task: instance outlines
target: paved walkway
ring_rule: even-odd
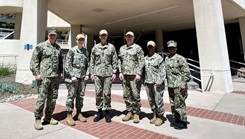
[[[44,125],[44,130],[36,131],[33,126],[34,120],[33,112],[37,96],[32,97],[7,103],[0,103],[0,117],[1,121],[0,128],[0,138],[13,139],[26,139],[33,138],[37,139],[48,138],[52,139],[61,138],[84,138],[88,139],[99,138],[136,138],[153,138],[184,138],[188,139],[193,138],[208,138],[212,139],[223,138],[233,138],[240,139],[244,138],[245,134],[245,84],[244,80],[236,79],[233,81],[234,85],[234,92],[228,94],[224,94],[221,92],[208,92],[202,93],[198,91],[189,91],[189,96],[186,102],[187,103],[188,125],[188,129],[182,130],[177,130],[170,126],[172,119],[168,97],[168,93],[165,91],[164,97],[165,117],[165,123],[161,126],[157,127],[149,123],[149,120],[152,116],[145,90],[141,91],[142,112],[140,114],[140,118],[141,120],[139,124],[134,124],[132,121],[124,122],[120,119],[126,114],[125,105],[122,96],[122,90],[112,90],[112,106],[113,108],[110,113],[112,117],[112,123],[106,123],[104,119],[96,123],[92,121],[96,113],[95,100],[95,92],[92,90],[87,90],[85,95],[83,113],[88,120],[85,124],[77,121],[75,126],[68,126],[66,122],[65,100],[66,100],[67,91],[62,84],[59,91],[59,96],[55,110],[54,117],[59,120],[59,124],[55,126],[49,125]]]

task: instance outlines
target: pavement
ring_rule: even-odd
[[[202,92],[194,90],[188,90],[189,95],[186,101],[188,120],[188,129],[181,130],[177,130],[170,126],[173,121],[167,91],[164,92],[165,122],[164,124],[158,127],[149,123],[149,119],[153,116],[147,100],[147,97],[144,86],[141,91],[141,100],[142,106],[140,116],[140,123],[134,124],[132,120],[124,123],[121,119],[126,114],[124,101],[122,97],[123,92],[118,85],[119,84],[113,84],[113,86],[118,86],[113,88],[112,93],[112,109],[110,112],[112,119],[112,123],[106,123],[104,119],[96,123],[92,121],[96,114],[95,97],[95,93],[93,89],[89,89],[92,85],[86,89],[86,93],[84,98],[83,115],[89,120],[85,123],[77,121],[75,126],[67,126],[66,119],[65,103],[67,94],[67,90],[64,84],[61,85],[59,91],[59,95],[53,116],[59,121],[59,125],[44,125],[44,129],[40,131],[34,130],[34,115],[33,113],[37,96],[37,94],[28,98],[13,101],[5,103],[0,103],[0,117],[1,121],[0,128],[0,139],[42,139],[46,138],[53,139],[80,138],[88,139],[103,138],[130,138],[134,139],[145,138],[153,139],[158,138],[172,138],[195,139],[202,139],[206,138],[213,139],[221,138],[224,139],[228,138],[243,139],[245,135],[245,79],[239,78],[234,78],[233,83],[234,91],[225,95],[223,92]],[[75,115],[75,110],[72,114]]]

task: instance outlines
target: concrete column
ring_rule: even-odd
[[[193,0],[195,20],[196,26],[198,46],[200,63],[202,84],[202,88],[212,91],[220,91],[223,93],[229,93],[233,90],[231,74],[228,54],[226,38],[224,24],[223,15],[222,11],[221,0]],[[209,69],[213,70],[213,78],[206,75],[210,75]]]
[[[243,48],[244,60],[245,63],[245,17],[241,17],[243,18],[239,18],[239,22],[241,35]]]
[[[16,13],[15,25],[14,30],[14,34],[13,38],[16,39],[20,39],[21,24],[22,18],[22,13]]]
[[[159,52],[164,52],[163,36],[163,31],[161,30],[156,30],[155,33],[155,39],[157,46],[156,51]]]
[[[47,24],[47,0],[24,0],[23,3],[22,21],[21,28],[20,44],[19,51],[17,69],[16,78],[16,82],[27,84],[31,84],[34,79],[34,77],[29,69],[30,60],[33,52],[33,50],[37,44],[43,41],[45,41],[45,35]],[[32,45],[33,49],[28,50],[24,50],[24,45],[26,45],[27,44]]]
[[[71,47],[72,47],[76,45],[76,38],[77,34],[81,33],[81,26],[79,25],[71,25],[70,30],[70,38],[69,36]]]

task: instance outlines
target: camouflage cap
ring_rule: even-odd
[[[154,41],[151,40],[147,42],[147,47],[150,46],[151,46],[155,47],[156,45]]]
[[[172,40],[171,40],[167,42],[168,47],[177,47],[177,42],[176,42]]]
[[[57,35],[57,30],[55,29],[51,29],[48,31],[48,35],[52,35],[51,34]]]

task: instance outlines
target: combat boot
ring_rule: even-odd
[[[161,115],[157,115],[155,123],[155,126],[159,126],[163,124],[163,116]]]
[[[75,122],[72,116],[72,112],[67,112],[67,119],[66,120],[68,125],[73,126],[75,125]]]
[[[45,123],[48,123],[52,125],[57,125],[58,123],[58,121],[53,118],[49,116],[47,116],[43,119]]]
[[[156,113],[154,113],[154,117],[151,119],[150,120],[150,124],[155,124],[156,120]]]
[[[136,112],[133,116],[133,122],[135,123],[139,123],[140,122],[139,117],[139,116]]]
[[[175,124],[174,128],[180,130],[189,128],[187,127],[187,123],[182,121],[178,122],[180,123],[176,123],[176,126]]]
[[[98,109],[97,115],[94,119],[94,122],[98,122],[99,121],[103,118],[102,109]]]
[[[87,122],[87,119],[82,115],[81,110],[77,110],[77,114],[75,115],[77,115],[77,119],[82,122]]]
[[[132,112],[128,112],[127,115],[125,115],[122,119],[122,121],[128,121],[132,119],[133,117],[133,116]]]
[[[36,130],[42,130],[43,128],[41,121],[41,119],[35,119],[35,121],[34,126]]]
[[[109,115],[109,110],[105,110],[105,119],[107,123],[111,122],[111,117]]]

